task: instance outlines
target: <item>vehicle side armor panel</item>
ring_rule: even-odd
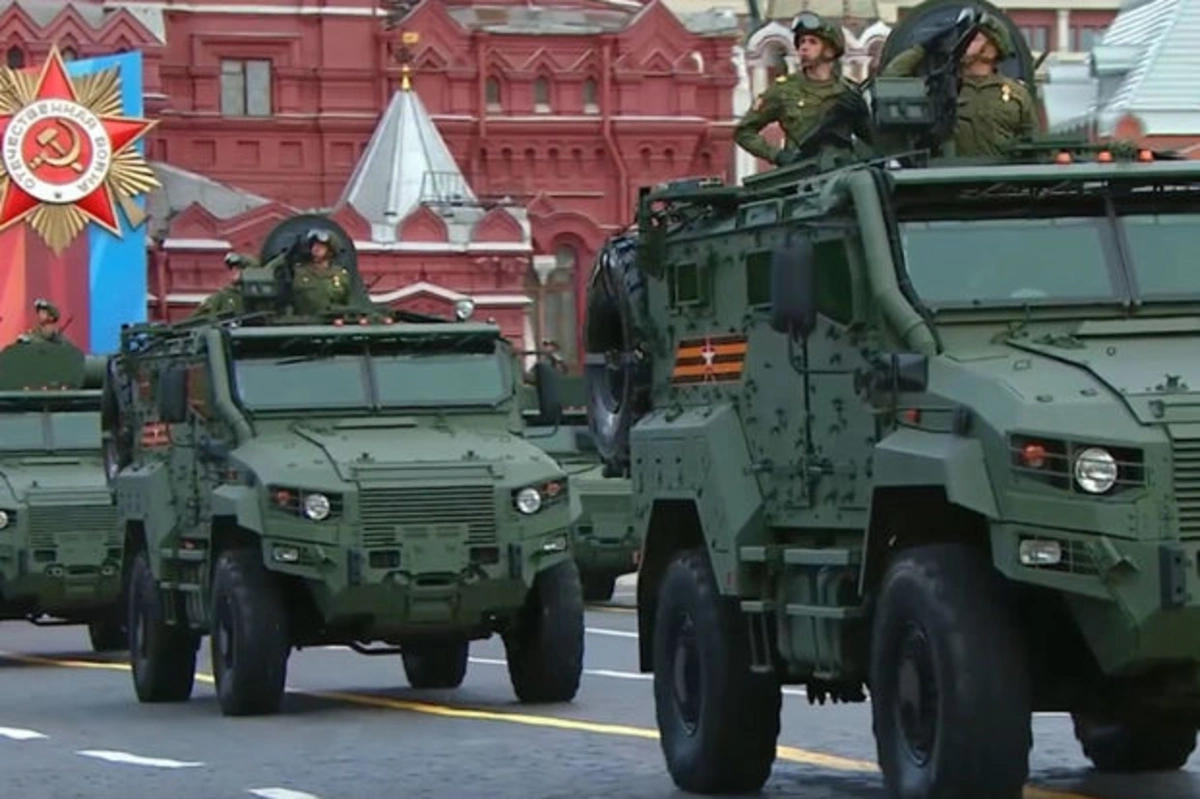
[[[761,532],[763,499],[754,471],[740,421],[732,405],[722,404],[702,408],[653,412],[642,418],[630,435],[631,460],[639,467],[634,473],[634,512],[646,550],[650,549],[655,531],[646,529],[652,514],[653,499],[689,499],[695,502],[704,538],[710,544],[714,571],[724,593],[737,594],[737,552],[739,546],[756,543]]]

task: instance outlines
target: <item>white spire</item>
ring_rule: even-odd
[[[416,92],[412,90],[408,69],[405,64],[400,88],[393,96],[381,119],[338,204],[351,204],[372,226],[375,241],[395,241],[395,227],[425,201],[475,203],[475,196]]]

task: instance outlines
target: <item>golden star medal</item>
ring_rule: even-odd
[[[1002,102],[1006,103],[1010,101],[1011,97],[1011,87],[1007,84],[1003,84],[1001,88],[1001,98]]]
[[[52,251],[60,255],[90,221],[117,235],[122,235],[116,207],[119,203],[133,228],[144,222],[145,214],[131,199],[160,185],[148,163],[134,146],[157,122],[123,116],[119,68],[112,68],[71,81],[56,45],[38,74],[31,70],[0,70],[0,161],[4,165],[0,180],[0,231],[26,218]]]

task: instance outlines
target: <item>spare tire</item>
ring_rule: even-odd
[[[637,265],[638,241],[636,233],[631,232],[609,239],[597,255],[589,285],[585,321],[585,376],[589,427],[608,476],[627,476],[630,464],[629,437],[631,428],[649,408],[652,371],[651,325],[647,308],[646,278]]]
[[[133,386],[120,370],[118,364],[119,354],[108,358],[105,370],[105,379],[102,387],[101,404],[102,449],[106,482],[111,486],[119,472],[131,463],[134,442],[132,429],[124,423],[123,409],[131,406]]]

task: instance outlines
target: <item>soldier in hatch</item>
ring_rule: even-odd
[[[333,261],[336,256],[336,242],[330,231],[323,229],[313,229],[308,232],[305,241],[308,246],[310,258],[296,266],[294,274],[293,301],[295,312],[300,315],[321,314],[331,306],[347,304],[349,297],[349,274],[344,268],[334,265]]]
[[[60,316],[59,311],[55,305],[47,300],[39,298],[34,301],[34,306],[37,318],[37,324],[18,337],[18,341],[23,343],[36,342],[62,342],[62,334],[58,327]]]
[[[778,165],[785,165],[808,155],[799,150],[800,142],[833,112],[844,114],[849,121],[844,128],[864,140],[870,139],[866,105],[856,85],[840,75],[840,61],[845,49],[844,36],[841,28],[810,12],[803,12],[794,19],[792,28],[800,65],[799,71],[787,76],[781,76],[758,97],[754,105],[741,120],[735,130],[735,142],[753,155]],[[771,122],[778,122],[785,133],[785,147],[776,151],[759,132]],[[855,151],[847,134],[838,143],[824,142],[825,148],[850,155]]]
[[[896,55],[881,72],[882,76],[913,77],[931,49],[962,30],[962,24],[976,24],[976,31],[961,58],[958,68],[960,83],[956,120],[952,136],[953,151],[946,154],[962,156],[999,155],[1009,145],[1032,135],[1037,125],[1033,98],[1023,82],[1009,78],[998,71],[998,64],[1016,52],[1006,27],[991,14],[972,11],[935,31],[921,42]]]
[[[294,312],[299,315],[318,315],[335,305],[346,304],[349,296],[349,275],[345,269],[332,263],[336,253],[334,236],[327,230],[315,228],[306,233],[305,241],[309,258],[295,265],[293,275],[292,300]],[[238,314],[244,311],[244,301],[236,279],[232,284],[211,295],[193,312],[192,316]],[[257,260],[249,256],[231,253],[225,259],[230,268],[258,266]]]

